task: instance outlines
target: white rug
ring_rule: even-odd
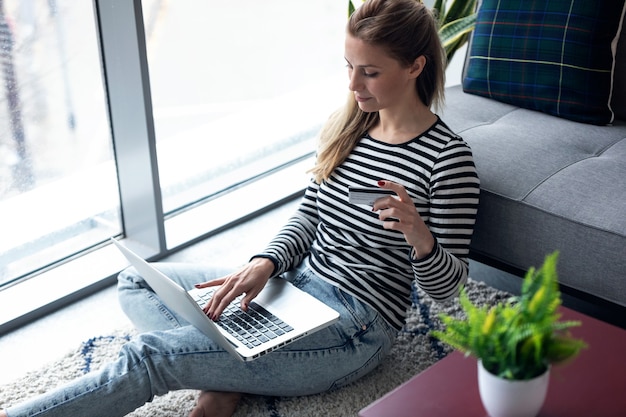
[[[352,385],[330,393],[298,398],[248,396],[242,400],[236,412],[235,417],[289,417],[356,416],[359,410],[442,358],[448,353],[449,349],[429,336],[429,331],[440,327],[439,313],[459,315],[460,309],[457,302],[438,304],[434,303],[420,291],[417,291],[406,325],[399,334],[395,345],[391,353],[379,368]],[[119,349],[133,334],[132,329],[121,329],[113,334],[90,339],[61,359],[10,384],[0,387],[0,409],[47,390],[97,368],[103,364],[116,358]],[[128,415],[134,417],[160,417],[187,416],[193,407],[197,395],[197,391],[177,391],[158,398]],[[470,280],[466,288],[472,300],[492,305],[509,297],[507,293],[495,290],[482,283]]]

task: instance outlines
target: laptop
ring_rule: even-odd
[[[111,240],[162,300],[166,306],[173,310],[235,357],[243,361],[251,361],[285,345],[323,328],[337,321],[339,317],[338,312],[283,279],[277,278],[270,279],[265,287],[250,304],[247,313],[240,309],[240,297],[236,298],[222,314],[217,322],[212,321],[202,310],[211,295],[218,287],[186,290],[115,239]]]

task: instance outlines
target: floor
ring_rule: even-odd
[[[9,383],[22,377],[27,373],[55,360],[79,347],[80,343],[94,337],[106,335],[119,328],[130,327],[130,323],[118,305],[116,289],[112,286],[19,329],[0,337],[0,385]],[[273,236],[297,207],[297,201],[293,201],[232,229],[205,240],[166,258],[165,261],[182,262],[200,262],[236,265],[244,263],[252,255],[264,249],[265,245]]]

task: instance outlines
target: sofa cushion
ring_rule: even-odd
[[[614,119],[611,103],[614,82],[616,48],[612,48],[612,44],[616,45],[621,33],[622,21],[626,4],[617,0],[535,2],[514,0],[482,0],[469,50],[468,63],[462,85],[466,92],[481,95],[515,105],[582,122],[597,124],[610,124]]]
[[[565,286],[626,306],[626,155],[626,122],[618,120],[613,126],[597,126],[576,122],[521,108],[463,92],[460,85],[446,89],[446,108],[441,115],[444,121],[471,146],[481,184],[481,194],[474,236],[471,245],[472,253],[480,258],[486,258],[522,271],[541,264],[547,253],[560,250],[559,279]]]

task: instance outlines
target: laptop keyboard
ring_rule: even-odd
[[[222,328],[249,348],[257,347],[263,343],[294,330],[292,327],[253,301],[249,305],[247,313],[240,308],[240,304],[243,294],[234,300],[223,312],[216,324]],[[193,297],[198,305],[203,308],[211,297],[215,289],[213,288],[205,292],[200,292],[194,291],[190,293]]]

